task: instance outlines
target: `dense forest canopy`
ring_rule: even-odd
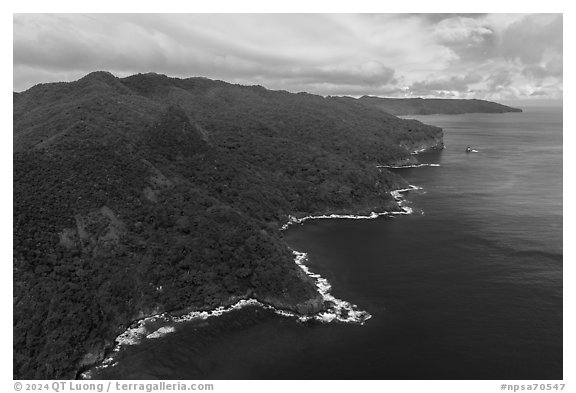
[[[41,84],[13,96],[14,235],[14,378],[73,378],[79,370],[100,360],[117,335],[133,320],[157,311],[211,308],[248,297],[301,313],[315,313],[324,306],[313,282],[298,268],[279,228],[291,216],[331,213],[365,213],[398,208],[388,192],[407,185],[399,176],[375,166],[410,159],[410,151],[427,147],[442,147],[442,130],[413,120],[402,120],[353,99],[271,91],[259,86],[242,86],[201,78],[178,79],[155,74],[140,74],[120,79],[107,72],[94,72],[72,83]]]

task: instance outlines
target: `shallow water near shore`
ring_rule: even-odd
[[[385,216],[372,220],[320,219],[289,227],[284,234],[293,249],[308,253],[307,267],[329,280],[333,295],[357,305],[373,316],[363,325],[298,321],[252,305],[217,317],[184,323],[172,333],[122,349],[115,359],[116,365],[94,372],[92,378],[135,379],[474,379],[562,379],[562,110],[554,108],[527,108],[524,113],[411,116],[444,129],[445,151],[419,154],[420,162],[441,165],[393,170],[423,189],[406,192],[407,205],[413,209],[413,215]],[[472,146],[478,153],[465,153],[466,146]]]

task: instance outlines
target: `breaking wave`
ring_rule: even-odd
[[[110,356],[103,361],[100,365],[91,370],[82,373],[81,378],[90,379],[93,371],[116,366],[115,356],[123,347],[140,344],[143,340],[159,338],[176,331],[179,324],[196,320],[203,320],[247,307],[256,306],[269,310],[280,316],[294,318],[301,322],[305,322],[313,320],[324,323],[328,323],[336,321],[345,323],[362,324],[372,317],[370,313],[359,309],[356,305],[334,297],[330,292],[331,286],[328,280],[310,270],[304,262],[308,260],[307,254],[293,250],[295,263],[310,277],[314,280],[317,289],[324,301],[325,310],[311,315],[301,315],[288,310],[278,309],[269,304],[263,303],[256,299],[252,298],[240,300],[232,305],[226,307],[222,306],[212,310],[204,311],[194,311],[181,316],[173,316],[168,313],[162,313],[141,319],[135,322],[115,339],[115,345]],[[156,329],[159,325],[163,325]]]
[[[423,164],[405,165],[397,166],[381,165],[377,165],[376,168],[397,169],[412,168],[427,167],[425,166],[432,167],[439,167],[440,165],[441,164],[437,164],[421,163]]]
[[[405,201],[401,194],[408,191],[419,190],[423,188],[411,185],[408,188],[391,191],[390,193],[398,204],[401,210],[399,211],[387,211],[378,213],[372,212],[368,215],[352,215],[332,214],[328,215],[306,216],[301,218],[297,218],[293,216],[289,216],[288,222],[281,227],[281,230],[286,230],[289,226],[302,223],[308,220],[323,219],[374,219],[381,216],[400,215],[413,214],[413,208],[404,205]]]

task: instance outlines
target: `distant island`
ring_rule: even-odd
[[[362,104],[379,109],[387,113],[399,116],[404,115],[454,114],[477,113],[493,113],[522,112],[522,110],[493,102],[475,99],[449,99],[397,98],[386,98],[370,96],[362,96],[357,100]]]
[[[119,78],[107,72],[94,72],[75,82],[41,84],[13,95],[14,255],[14,379],[74,378],[80,371],[101,361],[114,344],[114,338],[135,320],[161,311],[206,310],[251,297],[277,308],[304,314],[316,313],[326,307],[311,279],[296,265],[280,229],[291,217],[331,214],[367,214],[401,209],[391,192],[409,186],[401,177],[379,166],[415,161],[412,151],[443,148],[443,130],[414,120],[402,120],[372,105],[373,98],[354,99],[268,90],[260,86],[244,86],[203,78],[178,79],[152,73]]]

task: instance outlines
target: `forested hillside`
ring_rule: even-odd
[[[400,177],[376,166],[408,159],[411,149],[442,146],[442,130],[416,121],[402,120],[353,100],[267,90],[259,86],[242,86],[201,78],[177,79],[155,74],[140,74],[121,79],[105,72],[94,72],[75,82],[38,85],[14,96],[13,128],[14,200],[14,378],[73,378],[80,369],[97,361],[132,320],[160,310],[204,309],[234,302],[241,297],[255,297],[264,302],[302,313],[315,313],[324,306],[313,282],[297,267],[279,229],[290,215],[300,216],[325,213],[362,213],[398,208],[388,191],[407,185]]]

